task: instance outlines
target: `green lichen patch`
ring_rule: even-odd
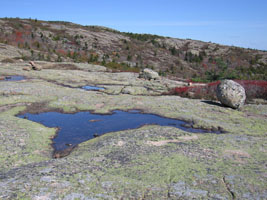
[[[169,82],[151,82],[139,79],[135,74],[123,73],[92,72],[77,70],[44,69],[40,71],[22,71],[23,64],[9,64],[1,66],[0,72],[4,74],[14,74],[27,76],[28,80],[11,82],[0,82],[0,199],[84,199],[88,198],[103,199],[253,199],[264,199],[266,195],[266,155],[267,105],[245,105],[243,109],[239,111],[198,100],[187,99],[175,96],[142,96],[140,91],[153,91],[149,95],[164,91]],[[56,129],[46,127],[40,124],[15,117],[20,112],[32,112],[53,111],[67,112],[88,111],[105,114],[115,110],[128,110],[139,109],[143,112],[156,114],[166,117],[186,120],[195,128],[202,127],[210,129],[211,133],[199,134],[193,134],[172,127],[146,126],[136,129],[106,134],[102,136],[80,144],[66,157],[59,159],[52,159],[51,137],[55,135]],[[96,85],[106,86],[111,92],[104,93],[73,88],[67,86],[79,87],[89,83]],[[228,132],[222,134],[216,134],[212,131],[220,128]],[[126,95],[121,92],[122,88],[127,88]],[[138,90],[138,95],[134,94]]]
[[[25,109],[25,107],[17,107],[3,113],[0,113],[1,135],[1,143],[0,147],[1,151],[1,158],[0,156],[1,164],[1,169],[8,169],[19,166],[34,162],[38,162],[50,159],[50,154],[52,147],[50,146],[51,142],[51,138],[55,133],[56,129],[44,127],[43,125],[31,122],[25,119],[21,119],[14,116],[21,111]]]

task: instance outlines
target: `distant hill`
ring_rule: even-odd
[[[0,43],[13,46],[21,50],[19,56],[12,59],[37,60],[44,60],[58,62],[67,61],[82,62],[86,62],[104,65],[116,71],[132,71],[137,72],[141,69],[147,67],[151,68],[157,71],[162,75],[175,79],[191,79],[197,81],[212,81],[224,78],[255,80],[267,80],[267,52],[263,51],[216,44],[215,43],[205,42],[187,39],[179,39],[147,34],[140,34],[120,32],[109,28],[98,26],[83,26],[68,22],[46,21],[12,18],[0,18]],[[9,62],[6,59],[1,62]]]

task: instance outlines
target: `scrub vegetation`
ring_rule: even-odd
[[[96,26],[83,26],[67,22],[43,21],[35,19],[3,18],[0,21],[1,26],[0,30],[0,42],[26,50],[19,57],[25,60],[36,60],[60,62],[66,61],[99,64],[107,67],[114,71],[125,71],[138,72],[144,68],[150,68],[155,70],[163,76],[167,76],[173,79],[190,79],[196,82],[210,82],[225,79],[254,80],[267,80],[267,53],[264,51],[227,46],[187,39],[183,40],[147,34],[125,33],[104,27]],[[14,62],[11,60],[6,60],[6,62]]]

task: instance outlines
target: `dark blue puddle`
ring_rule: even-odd
[[[88,112],[80,112],[73,114],[67,114],[56,112],[48,112],[37,114],[32,114],[28,113],[17,116],[19,117],[28,119],[32,121],[40,123],[48,127],[57,127],[59,128],[58,132],[56,136],[53,140],[53,146],[56,151],[64,151],[71,146],[75,146],[80,143],[109,132],[122,131],[122,130],[133,129],[140,127],[144,125],[150,125],[154,124],[164,126],[169,126],[178,128],[188,132],[197,133],[207,133],[209,132],[220,133],[218,130],[210,131],[202,129],[196,129],[189,126],[187,127],[185,126],[190,124],[180,120],[162,117],[154,114],[150,114],[142,113],[137,110],[132,110],[128,112],[124,111],[116,110],[109,114],[104,115],[100,114],[95,114]]]
[[[19,81],[27,79],[23,76],[13,75],[11,76],[5,76],[5,79],[1,81]]]
[[[87,90],[96,91],[105,90],[105,88],[101,87],[86,85],[88,86],[83,86],[82,89]]]

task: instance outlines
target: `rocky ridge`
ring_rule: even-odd
[[[157,35],[126,33],[103,27],[95,26],[83,26],[67,22],[51,22],[27,19],[0,19],[0,43],[18,47],[18,50],[12,49],[14,56],[8,56],[11,58],[29,60],[40,60],[62,62],[62,61],[73,62],[86,62],[104,65],[113,70],[122,71],[138,71],[144,68],[150,68],[155,70],[161,75],[167,76],[173,79],[192,79],[200,81],[214,81],[222,78],[239,79],[266,80],[267,74],[267,55],[266,51],[262,51],[222,45],[209,42],[205,42],[188,39],[180,39],[157,36]]]

